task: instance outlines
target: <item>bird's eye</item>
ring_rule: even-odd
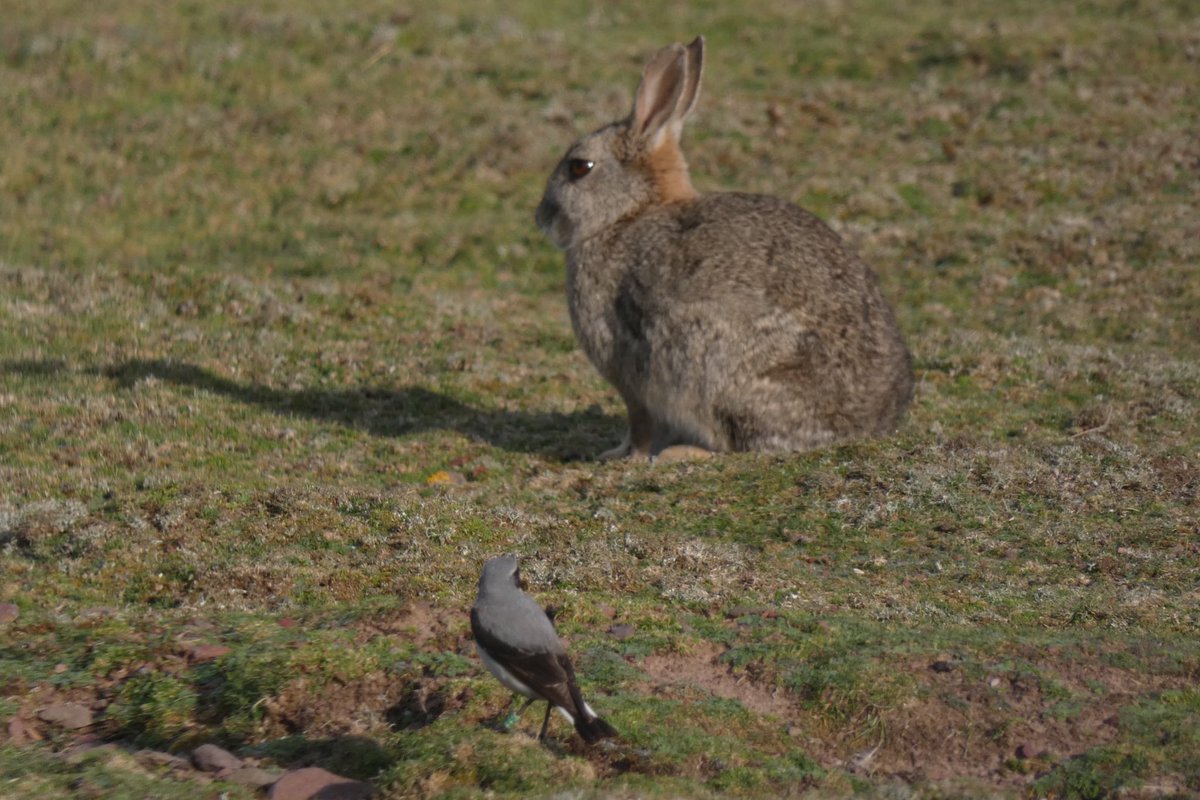
[[[585,176],[590,173],[594,166],[594,161],[583,159],[570,159],[568,162],[568,171],[569,175],[572,180],[577,180]]]

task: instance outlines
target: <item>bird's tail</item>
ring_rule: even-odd
[[[615,737],[619,735],[615,728],[598,716],[584,713],[579,715],[575,720],[575,727],[580,736],[590,745],[602,739]]]

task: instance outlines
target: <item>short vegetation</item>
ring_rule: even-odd
[[[1200,124],[1200,8],[1187,0],[756,3],[397,3],[48,2],[7,2],[0,44],[0,603],[10,604],[0,634],[0,792],[11,798],[197,796],[193,779],[134,757],[140,749],[181,753],[209,741],[282,768],[310,763],[372,784],[380,797],[837,797],[1186,797],[1200,792]],[[624,406],[575,347],[563,295],[563,262],[531,221],[547,173],[576,134],[626,113],[643,59],[664,43],[708,37],[706,88],[684,141],[697,187],[779,193],[824,216],[876,269],[916,358],[915,403],[897,434],[796,456],[740,455],[670,466],[590,460],[621,438]],[[476,659],[466,617],[484,558],[514,551],[537,599],[554,607],[591,703],[624,734],[617,742],[586,749],[558,719],[543,747],[532,710],[514,735],[496,729],[509,696]],[[67,732],[37,719],[40,708],[80,702],[95,714],[87,731]],[[218,782],[210,792],[248,798],[251,790]],[[114,747],[79,751],[81,733]]]

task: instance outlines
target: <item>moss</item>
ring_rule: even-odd
[[[151,672],[132,677],[121,686],[108,710],[107,718],[116,725],[120,735],[131,738],[141,744],[152,747],[169,747],[193,725],[197,707],[197,694],[189,684],[172,675]]]

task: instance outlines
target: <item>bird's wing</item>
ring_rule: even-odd
[[[576,700],[578,693],[570,660],[564,653],[555,653],[542,650],[529,650],[513,646],[492,635],[476,621],[476,615],[472,613],[473,631],[476,642],[485,649],[492,658],[523,683],[554,705],[562,708],[577,718],[581,709]]]

